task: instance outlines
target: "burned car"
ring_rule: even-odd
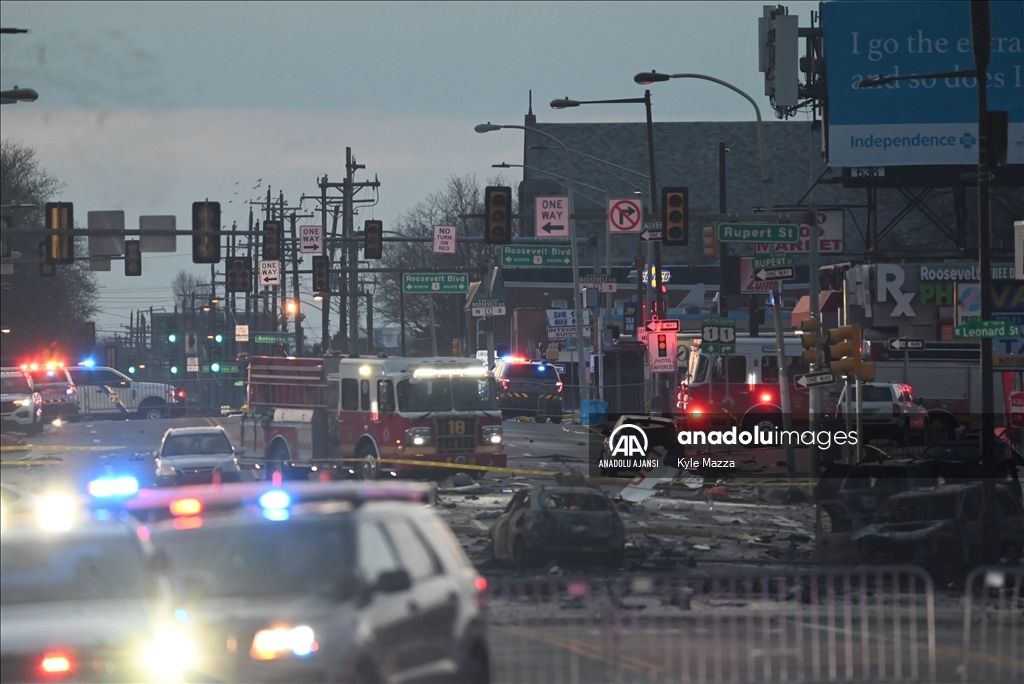
[[[982,528],[982,483],[947,484],[926,490],[901,493],[890,498],[872,523],[852,535],[851,541],[861,559],[877,563],[901,563],[919,565],[930,571],[939,583],[961,581],[968,570],[982,564],[984,559],[984,532]],[[1024,553],[1024,519],[1021,508],[1004,485],[997,485],[995,491],[994,532],[999,555],[1005,562],[1016,563]]]
[[[516,493],[505,510],[494,523],[489,532],[494,560],[513,562],[521,567],[536,566],[552,559],[564,563],[586,559],[595,560],[616,567],[622,564],[624,556],[625,534],[624,525],[613,502],[602,491],[587,487],[542,487],[523,489]]]

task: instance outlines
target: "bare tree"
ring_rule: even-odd
[[[201,293],[208,294],[210,289],[209,282],[201,278],[186,270],[180,270],[172,280],[171,287],[177,309],[182,312],[193,306],[193,299]]]

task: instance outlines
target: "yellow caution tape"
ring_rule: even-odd
[[[15,446],[4,446],[0,447],[0,452],[23,451],[33,450],[46,451],[106,451],[126,449],[126,446],[89,446],[33,445],[19,445]]]
[[[15,466],[27,467],[30,466],[63,465],[65,461],[61,460],[12,460],[10,461],[0,461],[0,467]]]

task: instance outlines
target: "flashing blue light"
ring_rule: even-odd
[[[138,492],[139,486],[136,478],[129,476],[120,476],[122,477],[104,478],[91,481],[88,485],[88,491],[91,496],[98,498],[103,498],[125,496],[131,496]]]
[[[268,510],[281,510],[285,509],[290,505],[291,501],[290,495],[286,492],[282,490],[274,489],[266,492],[260,496],[258,502],[261,507]]]
[[[500,359],[505,362],[511,362],[513,361],[513,357],[512,357],[508,355],[500,357],[502,358]]]
[[[87,359],[82,361],[81,364],[82,366],[90,368],[95,367],[96,363],[94,359],[90,358]]]
[[[265,509],[263,512],[263,517],[272,521],[284,521],[289,519],[290,515],[288,509]]]
[[[545,364],[541,364],[538,366],[538,370],[541,372],[543,372],[547,370],[547,366],[543,365]]]
[[[99,509],[93,512],[94,519],[101,521],[107,521],[111,519],[111,514],[109,510],[105,509]]]

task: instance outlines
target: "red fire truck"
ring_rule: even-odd
[[[257,455],[257,466],[283,471],[285,477],[305,477],[311,471],[330,470],[374,480],[384,474],[442,477],[462,469],[479,478],[491,467],[506,466],[500,412],[495,407],[492,377],[486,367],[473,359],[457,358],[409,359],[328,356],[324,358],[251,357],[248,372],[248,409],[242,425],[242,444]]]

